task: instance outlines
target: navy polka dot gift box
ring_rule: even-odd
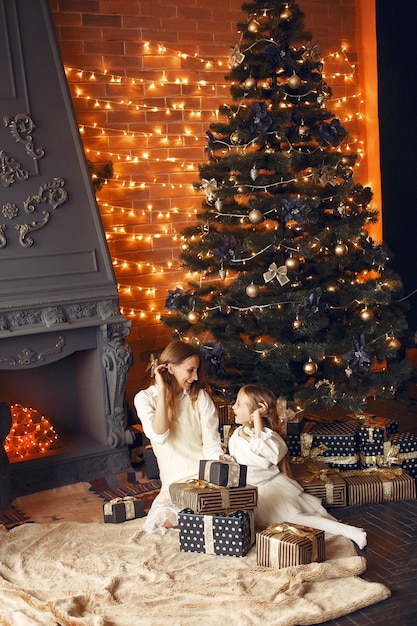
[[[253,511],[236,511],[230,514],[222,513],[206,515],[196,514],[190,509],[184,509],[178,513],[180,552],[194,552],[224,556],[242,557],[246,555],[254,542],[255,538],[254,527]]]

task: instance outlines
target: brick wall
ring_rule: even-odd
[[[130,401],[135,391],[147,384],[146,368],[150,352],[161,350],[169,339],[169,332],[158,322],[158,314],[166,312],[164,304],[168,289],[186,285],[186,276],[179,266],[180,232],[190,222],[201,203],[201,196],[192,189],[192,182],[198,180],[198,164],[204,160],[205,131],[222,101],[230,102],[228,87],[224,81],[230,49],[238,42],[236,23],[247,16],[241,12],[241,0],[213,0],[209,3],[195,0],[49,0],[51,10],[87,157],[98,168],[109,162],[113,164],[114,176],[97,194],[100,209],[115,269],[123,311],[132,324],[129,342],[135,354],[135,361],[129,377],[127,392]],[[306,27],[313,32],[313,42],[319,44],[326,61],[326,74],[337,98],[348,97],[337,115],[343,120],[347,110],[353,111],[353,120],[346,125],[352,137],[361,133],[354,116],[360,109],[356,94],[360,75],[357,67],[353,82],[338,74],[346,74],[351,70],[342,57],[328,56],[341,51],[342,44],[349,44],[348,61],[358,64],[355,49],[356,25],[355,0],[298,0],[306,16]]]

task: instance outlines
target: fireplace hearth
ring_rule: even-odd
[[[129,467],[127,418],[124,404],[126,380],[133,356],[125,339],[129,333],[129,322],[120,314],[117,285],[89,173],[56,40],[47,0],[0,0],[0,39],[2,47],[0,72],[0,400],[33,408],[48,418],[58,434],[58,440],[51,450],[34,458],[12,459],[12,497],[124,470]]]

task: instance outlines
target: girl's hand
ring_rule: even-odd
[[[255,421],[256,419],[260,419],[263,416],[267,415],[268,410],[267,405],[266,403],[262,402],[260,403],[259,403],[257,408],[252,412],[251,417],[252,421]]]
[[[267,415],[268,410],[266,402],[259,403],[257,408],[253,411],[251,415],[251,419],[253,423],[254,428],[254,432],[257,436],[263,431],[263,427],[262,416]]]

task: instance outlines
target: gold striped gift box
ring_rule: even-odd
[[[416,499],[416,480],[400,468],[386,468],[372,467],[361,470],[341,472],[347,486],[347,497],[349,506],[388,501],[395,501],[412,499]]]
[[[172,483],[169,487],[169,491],[171,499],[174,504],[182,509],[190,509],[197,513],[215,513],[220,511],[253,509],[257,507],[258,501],[258,491],[256,486],[247,485],[243,487],[225,487],[213,484],[203,480],[196,479],[181,483]]]
[[[284,522],[284,523],[269,525],[265,530],[256,533],[257,565],[269,567],[278,569],[316,562],[321,562],[325,560],[325,535],[324,531],[301,525]]]

